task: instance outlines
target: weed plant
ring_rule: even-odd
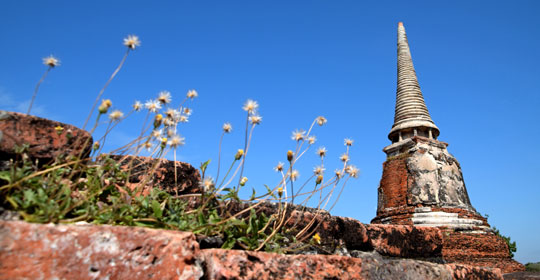
[[[249,198],[240,198],[239,193],[249,180],[243,173],[254,129],[262,122],[257,101],[249,100],[242,107],[245,113],[244,141],[236,152],[231,155],[231,162],[225,171],[221,170],[222,160],[222,143],[225,135],[232,131],[232,125],[225,122],[219,144],[218,151],[217,171],[214,177],[207,174],[208,161],[200,165],[200,192],[195,194],[166,193],[153,176],[161,161],[170,150],[174,153],[175,190],[181,182],[177,181],[176,149],[184,144],[185,138],[179,134],[179,126],[187,122],[192,110],[186,105],[198,96],[196,90],[189,90],[181,103],[173,108],[171,94],[167,91],[160,92],[157,98],[143,103],[136,101],[128,114],[112,109],[112,102],[108,99],[101,99],[107,87],[121,69],[130,52],[141,44],[137,36],[130,36],[123,40],[127,50],[120,63],[98,94],[84,126],[85,128],[100,101],[94,123],[89,132],[93,135],[99,125],[106,125],[104,134],[93,143],[85,140],[84,147],[92,146],[90,156],[82,150],[72,154],[64,154],[45,164],[33,161],[28,157],[28,144],[17,148],[17,158],[11,160],[8,169],[0,171],[0,184],[1,208],[18,212],[25,221],[39,223],[67,223],[84,222],[88,223],[133,226],[189,231],[206,236],[219,237],[222,241],[222,247],[283,252],[295,251],[310,245],[319,245],[321,240],[318,232],[318,220],[324,209],[331,210],[338,200],[349,179],[357,177],[359,172],[357,168],[350,164],[349,151],[354,141],[345,138],[345,151],[341,157],[341,167],[330,176],[325,170],[326,149],[322,147],[316,151],[320,160],[313,173],[305,182],[298,182],[297,165],[306,152],[311,150],[316,140],[311,131],[317,126],[322,126],[327,122],[323,116],[317,117],[306,130],[295,130],[292,137],[296,147],[283,154],[286,163],[278,163],[275,169],[280,177],[279,183],[273,186],[266,186],[266,192],[258,195],[254,190]],[[107,154],[102,152],[109,133],[122,121],[134,113],[145,111],[146,116],[138,137],[125,145]],[[314,200],[316,205],[311,220],[297,228],[298,221],[292,221],[291,211],[303,211],[308,202]],[[134,159],[146,150],[149,155],[143,161],[148,171],[136,183],[132,179],[135,166]],[[33,100],[46,74],[59,63],[56,58],[48,57],[44,63],[49,67],[36,87]],[[276,210],[267,215],[259,209],[265,205],[272,205]],[[58,134],[66,133],[61,126],[56,128]],[[119,160],[110,154],[122,156]]]

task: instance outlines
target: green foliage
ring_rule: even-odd
[[[502,235],[497,228],[493,227],[494,231],[494,233],[504,239],[508,246],[509,254],[512,259],[514,256],[514,252],[518,251],[517,250],[516,242],[514,241],[512,242],[510,237]]]
[[[536,272],[540,272],[540,262],[535,262],[537,263],[529,263],[525,264],[526,270],[529,271]]]
[[[46,223],[67,223],[81,221],[97,224],[136,226],[182,230],[210,236],[219,236],[224,240],[223,248],[240,248],[254,250],[258,248],[263,240],[269,239],[263,249],[276,252],[281,247],[279,243],[283,239],[280,233],[269,236],[269,230],[264,229],[270,219],[264,214],[259,214],[252,208],[247,216],[238,218],[224,215],[219,206],[225,204],[227,200],[239,201],[238,191],[233,188],[224,190],[224,194],[220,196],[211,195],[203,196],[205,203],[193,209],[188,208],[188,201],[176,198],[170,194],[155,188],[147,195],[141,195],[139,189],[126,188],[128,174],[120,168],[118,163],[107,157],[101,157],[98,164],[86,165],[65,164],[67,162],[57,162],[40,170],[27,159],[12,164],[10,170],[0,171],[0,179],[8,183],[0,187],[0,194],[3,199],[0,206],[18,212],[27,222]],[[200,167],[205,169],[208,162]],[[25,150],[21,150],[23,156]]]

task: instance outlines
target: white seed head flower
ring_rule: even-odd
[[[324,117],[322,116],[318,116],[320,117],[317,117],[317,124],[320,126],[324,125],[327,121],[328,120]]]
[[[157,100],[162,104],[164,105],[170,103],[172,100],[171,93],[168,91],[162,91],[160,92],[159,92]]]
[[[274,168],[274,169],[276,172],[280,172],[283,171],[284,165],[282,162],[278,162],[278,163]]]
[[[313,172],[317,175],[322,175],[324,173],[325,169],[323,166],[316,166],[313,171],[315,171]]]
[[[317,149],[317,154],[321,157],[327,156],[326,155],[326,153],[327,151],[325,147],[319,147],[318,151]]]
[[[311,145],[315,143],[316,139],[316,137],[314,136],[309,136],[307,139],[309,144]]]
[[[351,177],[356,178],[358,177],[359,173],[359,169],[356,167],[352,165],[348,165],[345,170],[345,172],[351,176]]]
[[[143,144],[144,148],[145,148],[149,151],[151,151],[151,150],[153,146],[154,145],[150,142],[146,142]]]
[[[126,46],[130,49],[135,49],[135,47],[137,47],[141,45],[141,43],[138,37],[139,36],[133,35],[128,35],[125,39],[124,37],[123,44]]]
[[[154,138],[159,138],[162,134],[163,133],[161,129],[158,130],[156,129],[152,131],[151,136]]]
[[[344,162],[348,162],[349,160],[349,155],[346,153],[345,153],[340,156],[340,160]]]
[[[209,176],[205,178],[200,184],[204,191],[207,192],[211,190],[215,185],[212,177]]]
[[[188,116],[184,115],[179,115],[178,117],[178,121],[183,123],[187,123],[189,120]]]
[[[192,114],[193,110],[190,108],[186,107],[184,108],[183,109],[183,114],[188,115],[186,116],[190,116]]]
[[[176,125],[176,124],[175,120],[172,119],[168,117],[163,120],[163,125],[166,127],[171,127]]]
[[[343,174],[342,175],[342,171],[341,169],[337,169],[333,172],[335,172],[335,176],[338,178],[341,178]]]
[[[300,175],[298,171],[299,170],[291,170],[293,171],[289,173],[289,178],[290,176],[291,181],[296,181]]]
[[[148,100],[145,104],[145,106],[149,111],[154,113],[158,112],[161,108],[161,105],[159,101],[155,100]]]
[[[253,113],[257,110],[259,105],[258,104],[256,101],[249,99],[248,99],[244,105],[242,109],[250,113]]]
[[[51,55],[42,59],[44,64],[52,68],[53,68],[60,65],[60,61],[56,58],[53,56]]]
[[[262,117],[258,115],[253,115],[249,117],[249,121],[254,125],[260,124],[262,120]]]
[[[143,106],[141,102],[139,101],[135,101],[135,102],[132,106],[135,111],[137,111],[137,112],[141,110]]]
[[[169,109],[165,110],[165,115],[170,118],[173,118],[178,114],[180,113],[176,110],[171,108],[167,108]]]
[[[226,133],[230,133],[232,130],[232,125],[228,122],[222,125],[224,126],[222,127],[224,132]]]
[[[109,119],[112,121],[116,121],[120,120],[123,116],[124,114],[119,110],[116,110],[112,111],[109,115]]]
[[[169,142],[169,146],[173,148],[175,148],[179,146],[183,146],[185,143],[185,138],[178,135],[174,135]]]
[[[167,137],[172,138],[175,134],[176,136],[176,132],[172,129],[167,129],[166,132]]]
[[[293,130],[292,136],[291,138],[295,141],[300,141],[304,139],[305,137],[305,131],[303,130],[295,130],[294,132]]]
[[[187,98],[193,99],[198,96],[198,94],[196,90],[189,90],[187,93]]]
[[[347,146],[352,146],[352,145],[354,141],[354,140],[347,138],[345,139],[344,140],[344,144]]]

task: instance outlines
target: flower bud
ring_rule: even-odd
[[[323,180],[323,175],[318,175],[316,181],[316,185],[322,184],[321,183]]]
[[[239,160],[244,154],[244,150],[242,149],[238,149],[238,150],[235,156],[235,160]]]
[[[290,163],[292,161],[294,154],[290,149],[287,153],[287,159]]]
[[[247,177],[243,177],[240,182],[240,186],[245,186],[245,185],[248,180],[248,178]]]
[[[112,103],[110,99],[104,99],[101,104],[98,108],[98,112],[101,114],[103,114],[107,113],[108,109],[112,106]]]
[[[160,126],[162,124],[163,116],[162,114],[158,114],[155,116],[154,123],[154,128],[156,128]]]

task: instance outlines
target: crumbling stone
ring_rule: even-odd
[[[5,161],[15,157],[15,147],[25,144],[29,144],[28,156],[33,160],[38,160],[42,164],[49,162],[59,156],[66,155],[82,155],[83,157],[89,155],[93,141],[89,132],[80,129],[75,126],[20,113],[0,111],[0,160]]]

